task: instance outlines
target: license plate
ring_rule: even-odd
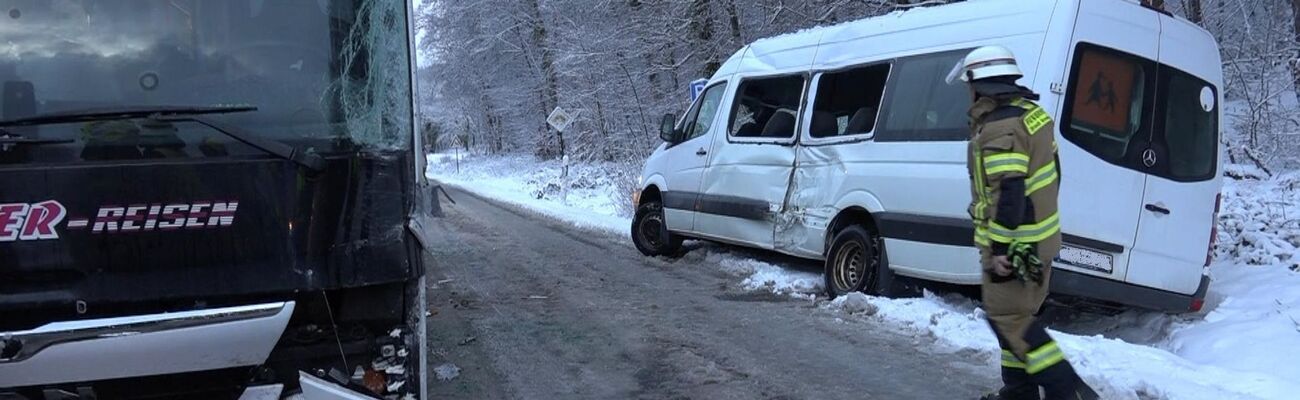
[[[1085,269],[1107,273],[1113,272],[1113,257],[1111,254],[1097,251],[1074,247],[1067,245],[1063,245],[1055,261],[1059,263]]]

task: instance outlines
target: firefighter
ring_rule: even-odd
[[[1061,242],[1057,203],[1060,176],[1051,116],[1034,102],[1039,96],[1016,82],[1022,75],[1010,50],[1000,46],[987,46],[973,50],[954,68],[949,81],[959,78],[968,84],[974,100],[969,112],[972,135],[967,154],[973,200],[969,210],[975,229],[974,241],[979,249],[983,274],[981,289],[984,309],[1001,348],[1001,368],[1004,387],[983,399],[1040,399],[1039,387],[1043,388],[1047,399],[1096,399],[1098,395],[1079,378],[1057,345],[1035,318],[1047,294],[1051,262],[1058,253]]]

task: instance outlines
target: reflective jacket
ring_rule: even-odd
[[[1060,236],[1058,205],[1059,181],[1058,160],[1053,132],[1053,121],[1046,111],[1033,102],[1022,98],[1002,103],[987,97],[982,97],[972,105],[970,112],[973,136],[969,143],[967,164],[971,179],[972,203],[969,209],[975,228],[975,243],[995,255],[1005,255],[1012,242],[1036,244],[1040,258],[1049,261],[1059,252]]]

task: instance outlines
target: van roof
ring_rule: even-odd
[[[779,71],[785,69],[798,69],[800,63],[804,68],[813,62],[812,58],[818,45],[823,43],[845,41],[887,34],[905,35],[909,32],[961,22],[977,20],[988,20],[989,35],[994,35],[1003,30],[1045,30],[1049,18],[1019,19],[1024,23],[1014,27],[998,21],[1003,17],[1014,15],[1031,14],[1050,15],[1058,0],[1031,1],[1017,0],[969,0],[963,2],[931,7],[918,7],[828,26],[816,27],[757,40],[736,52],[718,71],[720,76],[736,72],[753,71]],[[925,36],[918,35],[906,41],[915,43],[912,48],[932,47],[932,40],[922,40]],[[950,38],[934,38],[950,42],[961,42]]]
[[[983,39],[1044,32],[1048,27],[1053,11],[1061,1],[1073,3],[1096,0],[969,0],[961,2],[931,7],[918,7],[828,26],[816,27],[757,40],[734,53],[719,69],[714,77],[722,77],[737,73],[757,73],[807,70],[815,65],[819,67],[833,67],[837,62],[862,56],[862,52],[849,50],[847,54],[826,54],[826,49],[818,46],[838,43],[836,52],[842,53],[856,46],[871,46],[871,56],[889,57],[918,49],[943,48],[963,48],[964,43]],[[1214,39],[1207,31],[1179,16],[1163,19],[1190,25],[1207,37]],[[986,33],[980,37],[952,37],[956,35],[968,35],[972,31]],[[1140,0],[1111,0],[1139,4]],[[867,40],[877,36],[889,36],[881,40]]]

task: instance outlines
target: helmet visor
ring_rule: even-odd
[[[948,74],[945,79],[947,84],[952,85],[958,82],[959,80],[964,82],[965,78],[964,76],[966,69],[964,65],[964,59],[959,59]]]

